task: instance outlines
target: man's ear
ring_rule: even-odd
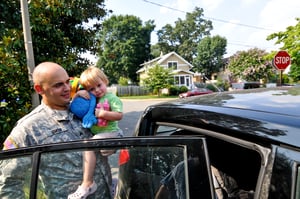
[[[34,88],[37,93],[40,94],[43,92],[42,86],[40,85],[34,85]]]

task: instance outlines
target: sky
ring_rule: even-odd
[[[268,52],[279,50],[280,45],[275,45],[276,40],[266,41],[266,37],[271,34],[281,31],[285,31],[288,26],[295,26],[297,22],[295,18],[300,17],[300,0],[106,0],[104,4],[106,9],[112,10],[114,15],[133,15],[138,17],[144,22],[150,20],[154,20],[156,27],[151,36],[151,44],[155,44],[157,41],[156,31],[160,29],[167,24],[174,26],[174,22],[180,19],[185,20],[186,12],[193,12],[196,6],[204,9],[204,19],[211,20],[213,25],[212,36],[217,35],[227,38],[227,52],[225,57],[235,54],[238,51],[242,51],[257,47]]]

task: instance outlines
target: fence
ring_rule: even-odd
[[[134,96],[149,95],[150,93],[150,92],[147,88],[139,86],[120,86],[116,85],[118,86],[112,86],[107,88],[107,90],[111,92],[116,94],[116,95],[120,97],[123,96]]]

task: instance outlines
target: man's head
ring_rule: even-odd
[[[70,78],[64,68],[57,64],[52,62],[44,62],[35,67],[33,72],[33,76],[34,88],[36,92],[42,96],[44,103],[53,109],[61,110],[65,110],[70,101],[70,86],[69,82]]]

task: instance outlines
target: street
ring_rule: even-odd
[[[172,100],[173,99],[154,99],[140,100],[122,99],[123,105],[123,117],[121,121],[119,121],[119,127],[123,130],[124,136],[132,136],[136,125],[139,118],[145,109],[147,107],[150,105],[160,103],[165,101]],[[111,167],[112,174],[114,181],[118,178],[118,167],[119,153],[116,153],[110,156],[109,155],[109,160]]]
[[[124,134],[124,136],[131,136],[133,133],[137,122],[139,118],[147,106],[154,104],[160,103],[166,101],[171,100],[173,99],[156,99],[138,100],[122,99],[123,105],[123,117],[121,121],[119,121],[119,127],[123,130]]]

